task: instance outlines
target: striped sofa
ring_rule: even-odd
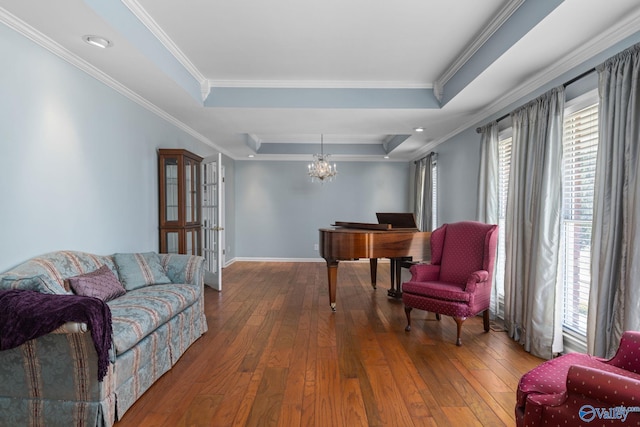
[[[0,289],[16,289],[35,290],[45,293],[71,293],[65,286],[70,278],[92,272],[106,265],[124,285],[127,293],[107,302],[111,313],[113,333],[109,367],[103,380],[98,382],[98,356],[86,324],[69,322],[52,332],[11,349],[0,351],[0,426],[112,426],[152,384],[172,367],[191,344],[207,331],[203,292],[204,258],[195,256],[158,254],[118,254],[103,256],[71,251],[58,251],[34,258],[0,275]],[[132,281],[131,268],[141,267],[141,282]],[[156,270],[147,267],[146,260],[157,261]]]

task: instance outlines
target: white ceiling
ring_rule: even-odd
[[[275,0],[111,0],[0,0],[0,20],[237,161],[245,158],[309,160],[311,153],[319,151],[320,134],[324,134],[325,152],[333,153],[334,160],[381,160],[383,156],[404,161],[420,157],[453,135],[483,120],[598,53],[640,30],[640,3],[636,0]],[[88,46],[81,38],[88,33],[103,36],[114,43],[108,50]],[[424,133],[415,132],[415,127],[425,127]]]

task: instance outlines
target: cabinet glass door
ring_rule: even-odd
[[[179,213],[178,209],[179,204],[178,159],[174,158],[166,158],[164,164],[165,190],[165,204],[164,208],[165,212],[165,221],[169,222],[172,221],[178,221],[179,217]]]
[[[180,233],[177,231],[164,231],[163,236],[165,240],[166,253],[176,254],[180,253]]]

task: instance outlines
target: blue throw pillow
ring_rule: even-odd
[[[114,260],[117,267],[119,278],[125,289],[128,291],[154,284],[167,284],[172,282],[167,276],[160,262],[160,258],[158,254],[154,252],[147,253],[118,253],[114,255]]]

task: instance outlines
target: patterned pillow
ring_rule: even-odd
[[[126,290],[132,290],[146,286],[156,284],[167,284],[172,283],[166,274],[160,262],[160,258],[158,254],[154,252],[146,253],[134,253],[126,254],[116,253],[114,257],[120,279]]]
[[[40,275],[29,276],[16,274],[5,274],[0,280],[0,289],[15,289],[30,290],[48,294],[64,294],[65,289],[51,289],[47,287],[44,278]]]
[[[99,269],[89,273],[68,278],[68,282],[71,288],[77,295],[88,296],[98,298],[106,302],[125,294],[126,291],[113,272],[105,265],[99,268]]]

